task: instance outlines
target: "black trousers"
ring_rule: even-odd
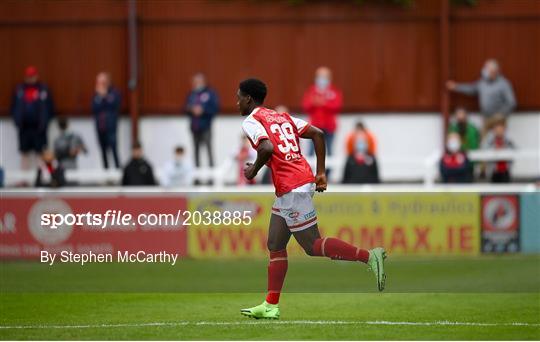
[[[213,158],[211,138],[211,130],[210,129],[200,132],[192,132],[193,137],[194,147],[195,164],[198,168],[200,165],[200,150],[202,145],[205,145],[208,154],[209,166],[212,167],[214,166],[214,162]]]
[[[117,149],[117,143],[116,134],[104,134],[98,133],[98,138],[101,150],[104,168],[108,169],[109,166],[107,154],[109,149],[112,151],[114,161],[116,169],[120,168],[119,159]]]

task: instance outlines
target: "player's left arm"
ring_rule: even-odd
[[[325,165],[326,146],[325,145],[324,132],[320,129],[310,124],[302,133],[300,136],[301,138],[310,139],[312,140],[314,144],[317,161],[316,172],[315,179],[316,177],[316,190],[320,192],[327,190],[327,183]]]
[[[272,143],[268,139],[264,139],[259,142],[257,149],[257,157],[254,163],[246,163],[246,167],[244,170],[244,174],[247,179],[250,180],[254,178],[262,167],[269,161],[272,156],[274,147]]]

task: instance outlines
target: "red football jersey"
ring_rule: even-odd
[[[287,113],[278,113],[273,110],[262,107],[258,107],[245,119],[242,126],[245,133],[249,139],[253,148],[257,148],[260,141],[268,138],[274,147],[273,155],[267,164],[271,171],[273,181],[276,191],[276,195],[280,196],[304,184],[314,182],[315,178],[311,168],[301,153],[299,141],[300,136],[308,129],[309,125],[306,121],[292,117]]]

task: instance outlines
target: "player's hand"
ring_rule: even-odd
[[[254,164],[247,161],[246,166],[244,169],[244,175],[247,180],[252,180],[257,174],[256,169],[255,171]]]
[[[446,83],[446,85],[447,89],[451,91],[455,90],[457,85],[455,81],[449,80]]]
[[[327,188],[327,181],[326,174],[324,173],[320,173],[315,176],[316,190],[318,192],[322,192],[326,190]]]

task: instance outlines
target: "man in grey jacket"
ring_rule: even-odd
[[[451,80],[447,81],[447,87],[449,90],[468,95],[478,95],[480,109],[484,117],[488,121],[498,114],[506,117],[516,108],[516,101],[511,83],[505,77],[501,75],[498,63],[495,59],[490,59],[486,61],[482,70],[482,75],[480,79],[472,83],[457,83]]]

